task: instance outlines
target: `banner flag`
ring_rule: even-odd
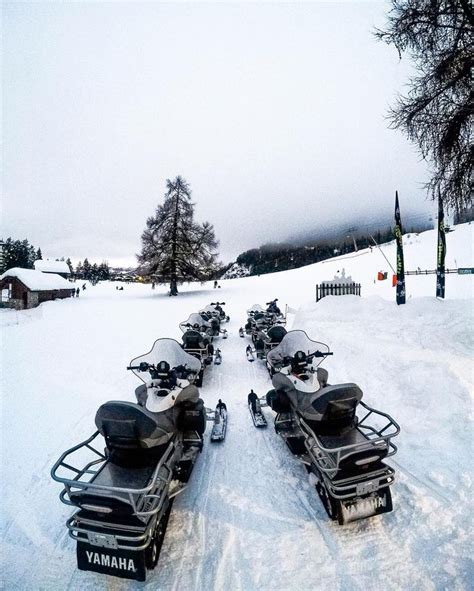
[[[405,304],[406,300],[405,280],[403,251],[402,230],[398,195],[398,191],[396,191],[395,208],[395,227],[394,231],[397,247],[397,264],[396,268],[397,272],[396,295],[396,301],[398,305]]]
[[[441,194],[439,191],[438,198],[438,234],[437,257],[437,270],[436,274],[437,278],[436,287],[436,297],[441,298],[445,298],[445,264],[446,244],[445,233],[444,214]]]

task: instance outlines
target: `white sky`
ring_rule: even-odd
[[[382,26],[389,6],[386,2],[302,3],[19,3],[3,4],[3,180],[2,235],[28,239],[46,255],[134,263],[144,224],[164,195],[166,178],[182,174],[192,186],[197,219],[211,221],[221,242],[221,258],[226,262],[243,250],[314,229],[315,239],[321,228],[365,214],[369,220],[380,214],[391,220],[395,189],[399,189],[402,213],[432,212],[421,185],[426,179],[426,167],[399,131],[387,130],[386,112],[410,74],[407,58],[400,62],[395,49],[376,41],[371,33],[375,25]]]

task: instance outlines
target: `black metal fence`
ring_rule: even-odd
[[[437,270],[436,269],[432,270],[425,270],[417,269],[419,270],[411,271],[405,271],[405,275],[423,275],[436,274]],[[445,274],[458,273],[458,269],[445,269]]]
[[[361,296],[361,285],[357,283],[335,284],[324,284],[316,285],[316,302],[328,295],[333,295],[337,296],[344,295],[354,295]]]

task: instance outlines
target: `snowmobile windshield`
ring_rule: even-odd
[[[171,369],[181,366],[185,366],[189,370],[197,374],[201,368],[201,362],[196,358],[184,351],[176,340],[167,338],[163,338],[155,341],[151,350],[147,353],[132,359],[129,365],[135,367],[143,363],[155,366],[161,361],[165,361],[170,365]],[[141,381],[145,382],[150,379],[149,371],[141,371],[133,368],[133,372]]]
[[[247,310],[247,314],[264,313],[265,313],[265,309],[260,305],[258,304],[254,304],[252,307]]]
[[[268,353],[267,358],[270,365],[274,367],[281,364],[286,365],[290,360],[294,358],[297,352],[303,352],[306,356],[310,356],[317,352],[325,353],[329,352],[329,348],[326,344],[312,340],[308,336],[305,331],[299,330],[294,330],[287,333],[282,340],[280,344],[275,347]],[[312,359],[312,366],[317,367],[325,357]]]
[[[189,330],[190,326],[194,328],[198,325],[201,330],[205,330],[211,327],[210,323],[204,319],[203,319],[201,315],[197,313],[192,313],[186,321],[181,322],[179,326],[183,333]]]

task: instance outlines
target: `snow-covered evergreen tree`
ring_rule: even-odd
[[[92,267],[87,258],[85,258],[84,261],[82,270],[83,278],[85,279],[89,279],[91,275],[91,273]]]
[[[167,179],[167,190],[164,203],[158,206],[154,216],[148,218],[145,230],[142,235],[142,249],[141,254],[137,256],[140,266],[140,272],[149,275],[155,275],[159,282],[170,282],[170,295],[178,295],[177,287],[178,283],[187,280],[197,280],[202,281],[207,279],[217,270],[217,255],[216,250],[218,243],[215,238],[213,226],[207,222],[198,225],[193,219],[194,211],[194,205],[191,201],[191,189],[184,178],[178,176],[172,181]]]
[[[4,255],[4,260],[3,271],[7,270],[14,267],[18,267],[32,269],[34,265],[34,261],[37,260],[37,254],[34,247],[29,242],[27,239],[21,240],[13,240],[10,236],[4,243],[3,247]]]

